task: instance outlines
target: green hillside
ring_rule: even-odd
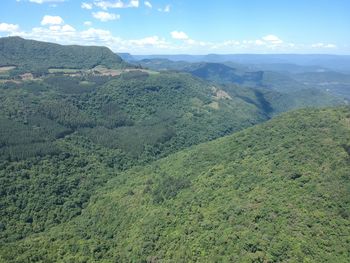
[[[96,193],[79,216],[70,221],[41,234],[31,236],[23,240],[1,245],[2,260],[6,262],[40,261],[45,262],[259,262],[349,262],[350,175],[350,108],[339,109],[303,110],[287,113],[265,123],[208,143],[202,144],[167,157],[144,167],[137,167],[119,175],[108,182],[107,186]]]
[[[269,89],[239,86],[230,82],[244,83],[260,81],[258,74],[240,71],[218,63],[195,63],[188,66],[189,73],[147,70],[124,62],[107,48],[99,47],[65,46],[13,37],[0,39],[0,262],[196,262],[248,261],[262,262],[296,260],[309,256],[310,261],[335,260],[344,262],[349,258],[345,248],[348,241],[349,204],[346,193],[348,189],[347,175],[349,158],[349,112],[347,108],[316,110],[310,107],[338,106],[342,101],[316,89],[299,89],[294,92],[284,93]],[[270,82],[277,86],[284,81],[292,87],[294,82],[271,75]],[[279,116],[265,124],[259,125],[284,111],[305,107],[311,108]],[[180,67],[183,61],[173,66]]]
[[[16,66],[18,71],[27,71],[31,72],[42,71],[46,71],[50,68],[71,68],[78,69],[85,68],[89,69],[99,65],[105,66],[109,68],[120,68],[124,63],[121,58],[106,47],[88,46],[74,46],[76,45],[65,46],[57,44],[24,39],[19,37],[5,37],[0,39],[0,66]]]
[[[138,164],[143,164],[162,157],[186,147],[217,138],[266,120],[270,117],[259,104],[253,92],[237,89],[237,94],[244,92],[246,96],[251,96],[251,102],[246,101],[235,95],[229,95],[222,90],[185,74],[166,73],[150,75],[143,72],[129,72],[113,78],[106,76],[89,76],[73,77],[57,75],[45,77],[39,80],[18,82],[5,82],[0,85],[0,169],[1,200],[0,221],[4,228],[0,233],[0,240],[16,240],[47,229],[79,215],[93,192],[121,171]]]
[[[315,72],[318,68],[305,67],[303,73],[293,74],[283,70],[284,68],[282,64],[270,65],[244,65],[233,62],[217,63],[201,62],[203,63],[193,63],[182,61],[173,61],[166,59],[145,59],[138,61],[141,66],[155,70],[168,70],[183,71],[208,81],[224,84],[236,84],[248,87],[256,88],[275,91],[283,94],[297,102],[301,98],[307,98],[312,94],[311,98],[319,102],[326,106],[328,100],[335,100],[338,96],[339,100],[349,99],[349,75],[344,73],[327,71]],[[298,68],[298,65],[287,65],[286,68],[294,67]],[[309,72],[306,70],[314,70]],[[314,104],[319,106],[319,103]]]

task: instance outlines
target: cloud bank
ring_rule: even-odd
[[[301,44],[285,41],[273,34],[269,34],[257,39],[244,40],[234,39],[230,39],[219,42],[212,42],[199,40],[191,37],[185,31],[179,30],[170,31],[168,37],[164,37],[156,35],[146,36],[136,39],[125,39],[121,37],[113,35],[111,31],[99,28],[93,27],[91,21],[86,21],[82,24],[86,29],[79,30],[68,24],[59,16],[44,15],[41,21],[41,26],[35,27],[28,31],[22,31],[18,25],[4,22],[0,23],[0,36],[20,36],[25,38],[58,43],[63,44],[97,45],[106,46],[117,52],[128,52],[136,54],[151,54],[162,53],[173,54],[186,53],[197,54],[220,53],[296,53],[301,50],[312,53],[330,50],[335,50],[339,47],[332,43],[321,43]],[[109,13],[104,11],[92,12],[95,18],[103,22],[120,19],[120,15]]]

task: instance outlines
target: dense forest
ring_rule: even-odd
[[[66,46],[32,40],[28,40],[18,37],[8,37],[6,38],[0,38],[0,66],[16,66],[17,70],[12,73],[22,73],[30,71],[34,73],[44,73],[51,68],[70,68],[77,69],[92,68],[99,65],[108,67],[119,68],[126,64],[121,58],[106,47],[80,46]]]
[[[125,62],[106,47],[67,46],[9,37],[0,40],[0,262],[197,262],[275,262],[288,261],[347,262],[349,258],[347,249],[349,241],[349,185],[350,113],[343,100],[318,90],[304,87],[286,92],[257,85],[251,87],[239,85],[220,73],[239,74],[225,65],[199,63],[192,65],[193,72],[148,70]],[[255,74],[240,75],[248,79]],[[282,113],[301,108],[305,109]]]
[[[259,262],[305,261],[316,262],[345,262],[349,261],[348,244],[350,235],[348,226],[350,206],[349,193],[349,177],[350,113],[349,108],[316,110],[301,110],[285,114],[263,124],[208,143],[202,144],[169,156],[150,165],[136,167],[124,173],[120,173],[92,196],[89,203],[77,217],[45,232],[32,235],[20,241],[8,243],[2,247],[1,254],[6,262],[40,261],[47,262],[92,262],[96,261],[115,262],[137,261],[142,262],[172,261],[177,262],[221,262],[226,261]],[[87,163],[81,169],[89,170],[94,169],[100,174],[101,166],[94,165],[95,160]],[[34,214],[33,218],[23,218],[23,225],[35,225],[39,218]],[[29,178],[33,173],[33,168],[26,168]],[[70,203],[70,207],[78,204]]]

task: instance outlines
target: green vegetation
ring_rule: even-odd
[[[264,72],[260,71],[256,72],[242,72],[224,64],[216,63],[194,63],[186,67],[185,70],[195,76],[214,82],[227,84],[231,83],[242,84],[254,83],[255,87],[259,85],[263,77]]]
[[[16,66],[16,69],[11,71],[13,75],[26,72],[32,72],[37,74],[46,73],[50,68],[89,69],[98,65],[102,65],[111,68],[119,68],[127,65],[121,58],[105,47],[83,46],[64,46],[56,44],[30,40],[26,40],[19,37],[6,37],[4,38],[0,38],[0,66]]]
[[[1,240],[16,240],[59,224],[79,214],[93,192],[118,173],[137,164],[143,164],[192,145],[214,139],[263,121],[267,119],[265,112],[255,105],[234,96],[230,98],[218,98],[210,85],[192,78],[190,75],[169,73],[150,75],[144,72],[129,72],[114,78],[103,76],[89,76],[73,77],[58,75],[49,76],[38,81],[26,81],[18,83],[8,82],[0,84],[0,176],[2,188],[1,193],[1,222],[5,228],[0,234]],[[210,106],[214,101],[218,107],[214,109]]]
[[[7,227],[1,234],[1,240],[16,240],[59,224],[79,214],[93,192],[116,174],[137,164],[144,164],[190,146],[226,135],[266,120],[275,113],[288,108],[281,98],[276,97],[280,104],[273,108],[275,97],[269,102],[267,94],[252,89],[240,88],[236,86],[214,86],[183,73],[165,73],[149,75],[145,72],[131,71],[115,77],[87,75],[78,77],[72,77],[61,75],[50,75],[39,80],[16,83],[6,82],[0,85],[0,171],[3,189],[1,195],[3,200],[1,222]],[[94,164],[96,156],[89,152],[93,149],[99,152],[98,162],[103,164]],[[31,224],[26,223],[25,216],[35,218]],[[78,200],[70,209],[66,209],[73,200]],[[102,167],[98,173],[90,167]],[[59,180],[52,181],[48,179],[58,176]],[[17,179],[9,179],[9,173]],[[45,192],[41,191],[45,184]]]
[[[350,108],[339,109],[301,110],[285,114],[265,123],[217,140],[190,148],[145,166],[136,167],[118,175],[93,195],[81,214],[69,221],[40,234],[35,234],[22,240],[3,244],[1,250],[2,260],[8,262],[38,261],[50,262],[197,262],[348,262],[350,206],[349,180]],[[26,218],[28,225],[37,223],[35,218]]]
[[[240,87],[232,83],[232,73],[239,78],[235,81],[255,81],[256,74],[241,73],[224,65],[209,63],[191,65],[193,71],[214,82],[197,78],[188,73],[157,72],[128,65],[106,48],[92,47],[63,46],[11,37],[0,39],[0,214],[0,262],[234,262],[238,261],[247,262],[349,262],[349,211],[350,115],[349,108],[327,109],[307,109],[289,113],[262,124],[281,112],[302,107],[335,106],[343,101],[314,89],[298,90],[294,92],[282,93],[267,89]],[[228,84],[216,84],[224,79]]]
[[[188,72],[193,75],[212,82],[224,84],[237,84],[260,89],[271,90],[290,95],[290,97],[297,96],[298,98],[302,97],[305,91],[309,93],[312,92],[314,97],[319,96],[318,100],[327,97],[332,97],[331,95],[348,100],[350,97],[349,89],[350,81],[350,75],[346,73],[329,71],[316,66],[304,67],[299,65],[289,64],[256,64],[252,65],[238,64],[229,60],[224,63],[211,63],[207,62],[197,63],[192,63],[184,61],[173,61],[166,59],[157,59],[145,59],[138,61],[141,66],[156,70],[172,70]]]

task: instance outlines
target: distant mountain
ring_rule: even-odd
[[[315,96],[317,89],[323,93],[322,97],[327,94],[350,100],[350,74],[331,71],[315,66],[300,66],[293,64],[266,64],[246,65],[238,64],[233,62],[219,63],[206,62],[196,63],[192,63],[184,61],[173,61],[166,59],[153,59],[145,59],[138,61],[141,66],[155,70],[171,70],[188,72],[193,75],[209,81],[224,84],[236,84],[250,87],[267,89],[285,93],[292,92],[292,93],[305,91],[310,88]]]
[[[175,61],[184,61],[193,63],[196,62],[208,62],[221,63],[232,62],[247,65],[259,65],[263,64],[272,65],[276,65],[280,64],[285,67],[286,65],[291,64],[308,67],[330,69],[338,71],[350,72],[350,55],[333,55],[311,54],[211,54],[207,55],[134,55],[134,58],[138,60],[147,59],[155,59],[159,58],[163,59],[167,59]]]
[[[300,83],[302,83],[306,86],[310,86],[330,93],[350,100],[350,74],[340,73],[342,72],[326,71],[319,72],[305,72],[291,75],[291,77]]]
[[[182,61],[173,61],[168,59],[158,58],[156,59],[145,59],[137,61],[142,67],[152,69],[152,70],[163,71],[169,70],[176,71],[186,71],[184,70],[192,64],[190,62]]]
[[[204,62],[205,55],[191,55],[183,54],[180,54],[176,55],[133,55],[133,56],[136,60],[151,59],[167,59],[173,61],[184,61],[193,63],[194,62],[199,62],[203,61]]]
[[[47,262],[69,261],[100,262],[260,262],[349,262],[348,246],[350,210],[349,204],[350,144],[349,108],[301,110],[285,114],[265,123],[217,140],[190,148],[148,165],[134,168],[113,178],[108,184],[93,195],[82,213],[67,223],[19,241],[5,244],[0,247],[3,262],[22,262],[29,258]],[[27,224],[36,224],[36,217],[27,219]]]
[[[125,61],[128,62],[135,62],[136,59],[129,53],[115,53],[120,57]]]
[[[5,37],[0,39],[0,66],[16,66],[19,70],[30,71],[46,70],[50,68],[71,68],[76,69],[85,68],[89,69],[99,65],[111,68],[120,68],[124,63],[121,58],[106,47],[88,46],[80,46],[72,45],[66,46],[57,44],[24,39],[19,37]]]
[[[184,61],[173,61],[166,59],[145,59],[138,61],[143,67],[162,71],[170,70],[188,72],[195,76],[200,78],[218,83],[225,84],[242,84],[253,83],[257,87],[262,80],[263,76],[263,72],[261,71],[251,72],[253,71],[245,71],[245,68],[240,65],[236,68],[227,65],[222,63],[211,63],[207,62],[195,63],[191,63]]]
[[[262,79],[263,75],[263,71],[255,72],[240,72],[237,70],[224,64],[218,63],[195,63],[188,66],[183,70],[192,74],[193,75],[207,80],[225,84],[231,83],[240,84],[249,83],[253,82],[254,86],[258,86]]]
[[[326,67],[318,66],[317,65],[311,66],[304,66],[295,64],[287,63],[264,63],[260,64],[245,64],[246,70],[255,71],[272,71],[280,73],[287,73],[295,74],[307,72],[314,72],[329,71]],[[229,66],[236,67],[237,63],[231,62],[225,62],[223,63]],[[242,65],[244,64],[240,64],[238,65]]]

